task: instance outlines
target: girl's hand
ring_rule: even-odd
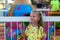
[[[19,26],[21,33],[23,33],[22,25],[24,24],[20,23]]]
[[[21,33],[22,37],[24,33],[22,27],[23,24],[21,23],[20,22],[19,26]]]
[[[22,39],[26,39],[27,37],[24,32],[22,28],[22,25],[24,24],[20,23],[19,26],[21,32],[21,36],[24,38]]]

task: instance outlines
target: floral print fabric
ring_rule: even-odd
[[[34,27],[31,25],[29,25],[26,29],[25,33],[28,37],[28,40],[41,40],[41,39],[44,35],[43,31],[43,27],[41,25],[39,29],[37,28],[39,27]]]

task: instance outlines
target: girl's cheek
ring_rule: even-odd
[[[37,22],[39,18],[37,17],[35,17],[35,19]]]
[[[30,21],[33,21],[32,17],[31,19],[30,17]]]
[[[30,22],[34,22],[34,19],[32,18],[30,18]]]
[[[36,22],[38,22],[37,18],[35,21]]]
[[[30,16],[30,22],[32,20]]]

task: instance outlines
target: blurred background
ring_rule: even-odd
[[[57,16],[56,20],[60,16],[60,0],[0,0],[0,17],[9,17],[9,15],[15,17],[17,16],[17,17],[21,17],[22,16],[23,17],[23,16],[29,17],[30,14],[32,10],[33,11],[36,8],[38,11],[42,12],[42,18],[44,16],[46,17],[48,16],[48,17],[56,17]],[[23,28],[25,30],[25,25],[26,27],[28,26],[29,22],[13,22],[11,23],[11,22],[0,22],[0,40],[5,40],[6,39],[6,40],[16,40],[19,39],[21,37],[19,36],[20,35],[20,32],[19,29],[16,29],[14,27],[18,28],[18,26],[17,26],[18,24],[23,23],[24,26]],[[47,35],[47,37],[46,37],[47,39],[46,40],[48,40],[48,35],[50,40],[54,40],[55,39],[55,40],[59,40],[60,39],[60,21],[57,22],[57,21],[53,21],[53,22],[43,22],[43,25],[44,25],[44,29]],[[14,25],[14,27],[11,26],[12,23]],[[11,31],[11,29],[13,30]],[[5,34],[4,32],[6,32]],[[4,35],[6,35],[5,37]],[[48,29],[50,29],[48,30]],[[7,35],[7,34],[9,34]],[[10,35],[12,35],[10,36]],[[14,37],[14,36],[16,36]],[[4,38],[6,38],[4,39]],[[25,2],[24,1],[25,1]],[[15,6],[14,5],[15,5]],[[23,11],[24,11],[24,12]],[[17,32],[18,31],[18,32]],[[49,32],[48,32],[49,31]]]

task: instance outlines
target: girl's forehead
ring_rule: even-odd
[[[38,12],[33,12],[30,14],[38,15]]]
[[[33,13],[32,11],[30,15],[35,15],[39,17],[42,15],[39,11],[34,11]]]
[[[33,12],[30,14],[38,14],[38,12]]]

